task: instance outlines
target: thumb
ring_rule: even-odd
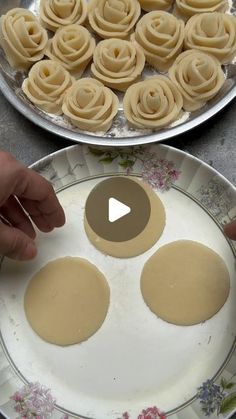
[[[16,260],[30,260],[34,258],[37,254],[37,250],[34,241],[24,233],[16,228],[11,227],[0,222],[0,254]]]

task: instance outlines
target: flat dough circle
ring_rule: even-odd
[[[230,286],[230,282],[229,273],[223,260],[219,255],[209,248],[197,242],[185,240],[181,240],[173,242],[162,247],[148,260],[144,266],[141,277],[141,290],[144,300],[148,306],[157,316],[170,323],[178,325],[193,325],[204,321],[210,318],[218,312],[224,304],[228,297]]]
[[[143,253],[152,247],[160,237],[165,227],[165,212],[163,204],[154,191],[150,186],[142,181],[130,177],[133,181],[138,182],[141,187],[145,190],[150,200],[151,211],[149,220],[144,230],[133,239],[121,242],[114,242],[103,239],[94,232],[88,223],[85,215],[84,219],[84,227],[89,240],[97,249],[105,254],[118,258],[127,258],[137,256]]]
[[[100,328],[104,321],[108,310],[109,305],[110,293],[108,284],[102,273],[93,265],[85,259],[74,257],[65,257],[50,262],[39,271],[31,280],[26,291],[25,298],[25,310],[28,321],[35,332],[44,340],[51,343],[63,346],[74,344],[87,340],[91,336]]]

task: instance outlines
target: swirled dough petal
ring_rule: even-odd
[[[54,32],[61,26],[65,26],[76,23],[77,24],[83,24],[87,17],[87,0],[40,0],[40,17],[44,27]]]
[[[78,257],[65,257],[50,262],[45,266],[33,277],[28,286],[25,294],[24,305],[27,318],[34,331],[44,340],[51,343],[63,346],[79,343],[86,340],[94,334],[102,325],[106,317],[109,306],[110,293],[109,286],[104,276],[96,267],[86,260]]]
[[[13,68],[27,70],[36,62],[43,58],[48,39],[46,30],[41,27],[39,22],[35,16],[30,11],[20,8],[16,8],[9,11],[6,15],[2,15],[0,21],[0,44],[5,53],[9,63]]]
[[[221,63],[225,64],[230,62],[236,54],[236,16],[215,12],[211,13],[203,13],[192,16],[188,21],[185,28],[185,49],[198,49],[215,56]]]
[[[106,132],[111,127],[113,119],[117,115],[119,102],[117,97],[111,90],[95,79],[89,78],[82,78],[74,83],[71,89],[69,89],[65,97],[62,109],[64,114],[68,117],[72,124],[81,129],[93,132]]]
[[[59,62],[48,60],[44,60],[35,64],[31,69],[29,73],[28,78],[24,80],[22,87],[25,94],[29,99],[33,103],[39,108],[46,112],[60,115],[62,112],[62,106],[63,98],[67,90],[73,84],[73,79]]]
[[[185,17],[183,18],[188,18],[198,13],[215,12],[225,12],[228,6],[228,0],[176,0],[176,8],[178,15]]]
[[[124,91],[133,83],[139,80],[145,64],[145,57],[141,48],[137,45],[129,41],[113,38],[99,42],[94,53],[93,63],[91,69],[93,76],[107,86],[119,90]]]
[[[144,11],[148,12],[156,10],[164,10],[166,11],[170,9],[172,5],[173,1],[174,0],[139,0],[141,7]]]
[[[188,50],[179,55],[173,65],[169,70],[170,79],[174,82],[182,94],[184,103],[183,104],[183,108],[187,111],[194,111],[205,105],[207,101],[213,98],[221,88],[225,81],[225,77],[218,60],[214,57],[197,50]]]
[[[58,61],[62,64],[64,68],[70,72],[75,78],[79,78],[83,73],[91,59],[93,55],[96,44],[94,39],[88,30],[82,26],[76,24],[72,24],[58,29],[55,34],[53,38],[49,40],[45,55],[49,57],[50,59]]]
[[[155,252],[145,264],[141,276],[141,290],[144,300],[152,312],[162,319],[170,323],[177,325],[185,326],[197,324],[207,320],[217,313],[222,307],[226,301],[229,294],[230,286],[230,279],[228,270],[224,261],[219,255],[209,248],[200,243],[188,240],[180,240],[165,245]]]
[[[138,0],[90,0],[89,7],[89,22],[92,28],[100,37],[105,39],[113,37],[115,38],[126,39],[132,31],[140,15],[141,11],[140,5]]]
[[[169,13],[162,11],[154,11],[144,15],[137,24],[135,34],[135,35],[130,38],[137,40],[136,41],[142,48],[146,57],[147,62],[159,71],[166,71],[172,64],[178,54],[182,51],[184,39],[184,22]]]
[[[162,76],[156,76],[132,85],[128,89],[124,97],[124,112],[127,119],[132,126],[139,128],[161,128],[167,126],[178,118],[180,115],[183,104],[183,98],[175,84],[166,77]]]

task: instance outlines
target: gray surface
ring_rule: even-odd
[[[212,166],[216,169],[233,183],[236,184],[236,99],[230,105],[214,118],[188,133],[166,142],[168,144],[188,152],[201,159]],[[10,152],[21,161],[27,165],[32,163],[46,155],[61,148],[71,145],[72,143],[57,137],[35,126],[16,111],[12,107],[0,93],[0,149]],[[2,418],[0,413],[0,419]]]

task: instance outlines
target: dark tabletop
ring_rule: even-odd
[[[230,105],[209,121],[189,132],[165,143],[192,154],[215,168],[235,185],[236,183],[236,99]],[[71,145],[71,142],[55,136],[34,125],[21,115],[6,101],[0,93],[0,149],[10,152],[18,159],[25,164],[29,165],[42,157],[52,152]],[[2,418],[0,413],[0,419]]]

